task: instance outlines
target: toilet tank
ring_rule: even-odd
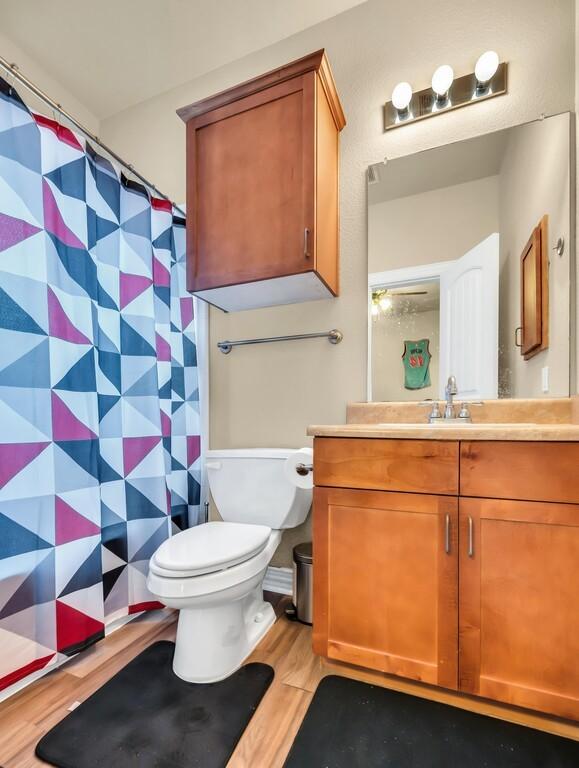
[[[273,529],[294,528],[306,520],[312,501],[312,490],[296,487],[287,476],[284,467],[286,460],[295,451],[291,449],[232,449],[228,450],[211,450],[206,452],[205,465],[212,496],[220,515],[224,521],[266,525]]]

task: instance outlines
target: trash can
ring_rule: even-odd
[[[300,622],[311,625],[313,622],[313,567],[312,546],[312,542],[307,542],[296,545],[293,550],[294,571],[293,578],[293,601],[296,613],[296,617]]]

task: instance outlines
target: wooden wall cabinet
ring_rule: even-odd
[[[526,361],[548,347],[549,317],[549,284],[548,280],[549,266],[548,237],[547,239],[548,217],[545,215],[532,233],[521,255],[521,340],[520,351]]]
[[[578,443],[472,442],[330,438],[316,438],[314,449],[314,652],[334,659],[579,721],[579,503],[579,485],[572,471],[579,461]],[[415,463],[420,458],[436,467],[421,474]],[[357,488],[366,480],[373,490]]]
[[[338,177],[339,133],[346,123],[325,53],[321,50],[286,66],[177,111],[187,125],[187,290],[228,311],[338,296]]]

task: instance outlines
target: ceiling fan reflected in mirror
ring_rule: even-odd
[[[372,291],[372,298],[371,311],[372,315],[376,317],[381,313],[385,314],[391,310],[393,305],[393,299],[402,296],[410,296],[425,295],[429,292],[425,290],[412,291],[410,290],[398,290],[394,291],[386,288],[380,288]]]

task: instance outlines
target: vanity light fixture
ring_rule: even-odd
[[[436,99],[433,108],[439,108],[448,106],[450,89],[454,79],[454,71],[450,65],[445,64],[438,67],[433,74],[431,83],[432,89],[436,96]]]
[[[391,103],[396,111],[396,116],[399,121],[405,120],[411,118],[412,116],[409,109],[413,94],[411,85],[407,82],[401,82],[397,84],[393,90],[391,98]]]
[[[432,76],[431,87],[414,92],[408,82],[400,82],[393,90],[391,100],[384,105],[384,129],[389,130],[407,124],[504,94],[507,92],[507,62],[500,62],[498,54],[490,50],[483,53],[476,62],[474,72],[455,79],[453,68],[448,64],[440,65]]]
[[[476,88],[477,94],[481,94],[486,91],[499,66],[499,55],[493,50],[484,52],[477,60],[475,67],[475,76],[477,81]]]

